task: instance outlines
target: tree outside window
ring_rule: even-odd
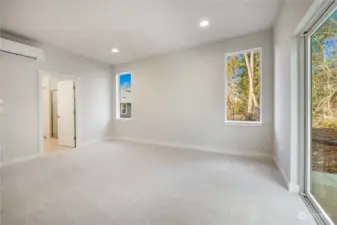
[[[225,115],[226,113],[225,121],[234,122],[254,122],[261,123],[261,63],[262,49],[252,49],[254,50],[249,50],[226,54],[225,57],[226,69],[225,73],[226,79],[226,104],[225,106],[226,110]]]

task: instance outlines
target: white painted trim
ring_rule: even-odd
[[[58,73],[56,72],[52,72],[44,70],[38,70],[38,73],[41,74],[45,74],[45,76],[50,76],[54,77],[65,78],[75,80],[80,80],[81,78],[76,76],[65,74]]]
[[[115,140],[129,142],[143,144],[158,146],[169,147],[183,149],[195,150],[199,151],[216,153],[220,154],[224,154],[237,156],[256,157],[261,158],[265,158],[271,160],[273,160],[273,156],[270,154],[266,153],[252,152],[248,152],[229,150],[225,150],[209,146],[201,145],[193,145],[181,143],[173,142],[165,142],[150,140],[141,139],[126,137],[111,137],[110,140]]]
[[[105,137],[107,138],[103,138],[99,139],[86,142],[82,143],[79,147],[84,147],[94,144],[102,142],[105,142],[113,139],[110,137]]]
[[[318,212],[318,213],[323,220],[325,225],[335,225],[335,224],[330,217],[323,208],[314,196],[310,193],[308,193],[307,196],[309,200],[310,200],[314,207]]]
[[[263,77],[263,51],[262,47],[257,47],[259,48],[254,48],[240,51],[225,53],[224,57],[225,61],[224,80],[225,84],[224,97],[224,120],[226,125],[233,125],[250,126],[254,125],[255,126],[262,126],[263,124],[263,112],[262,114],[263,106],[263,81],[262,83]],[[228,120],[227,117],[227,93],[228,89],[227,70],[227,56],[231,56],[235,54],[250,52],[252,52],[253,51],[259,51],[260,53],[260,121],[255,121],[257,122],[251,121],[240,121]]]
[[[329,216],[321,206],[317,200],[311,193],[312,176],[314,172],[311,169],[311,125],[312,121],[311,114],[311,93],[312,83],[311,74],[311,37],[317,30],[336,9],[337,8],[337,4],[336,0],[329,8],[324,7],[324,1],[315,0],[306,15],[303,19],[302,26],[308,24],[312,23],[317,17],[319,15],[318,19],[305,36],[305,47],[306,53],[304,59],[306,59],[299,63],[299,66],[303,66],[303,61],[305,62],[305,71],[302,71],[302,75],[306,78],[305,86],[300,86],[305,92],[305,98],[306,106],[300,105],[299,111],[304,107],[305,117],[305,127],[306,133],[304,134],[305,138],[305,150],[302,154],[302,157],[305,157],[303,168],[300,168],[300,173],[304,175],[304,181],[301,187],[301,191],[306,195],[313,206],[315,211],[320,215],[320,223],[329,224],[334,224]],[[295,168],[296,162],[291,162],[291,169],[294,173]],[[292,78],[291,83],[298,76],[291,76]],[[297,152],[297,149],[292,149],[293,152]],[[297,116],[292,113],[292,117]],[[300,28],[297,30],[301,30]]]
[[[284,186],[285,184],[288,189],[289,184],[289,180],[287,175],[286,174],[284,170],[277,159],[277,157],[274,157],[274,162],[281,174],[282,178],[284,182]]]
[[[298,113],[301,112],[300,108],[304,102],[300,97],[301,93],[299,92],[303,89],[300,88],[301,72],[300,74],[301,69],[299,66],[301,56],[299,45],[301,43],[297,36],[291,38],[290,55],[290,70],[291,76],[290,91],[291,95],[290,104],[290,111],[291,115],[290,122],[290,154],[289,183],[289,191],[293,190],[299,192],[299,184],[298,176],[299,170],[298,165],[300,165],[299,160],[300,145],[301,135],[300,133],[301,131],[299,127],[301,123],[302,116]]]
[[[309,9],[307,13],[307,14],[311,14],[311,20],[314,16],[314,19],[318,19],[315,23],[313,27],[310,29],[306,35],[308,36],[312,36],[322,25],[335,11],[337,7],[337,2],[335,2],[332,4],[326,1],[315,1]],[[303,21],[303,23],[306,22],[308,21]],[[329,6],[330,4],[330,7],[326,7]],[[313,21],[309,21],[312,22],[314,22]]]
[[[132,118],[116,118],[117,121],[127,121],[132,120]]]
[[[300,186],[298,184],[291,182],[288,184],[288,191],[294,193],[299,193],[300,191]]]
[[[310,192],[310,171],[311,169],[310,154],[307,153],[311,143],[305,136],[310,136],[310,132],[304,128],[312,121],[306,114],[311,112],[307,108],[308,102],[308,94],[307,86],[312,82],[307,79],[307,75],[311,67],[307,67],[309,58],[305,53],[305,43],[308,45],[305,40],[305,36],[303,36],[303,32],[322,14],[322,10],[328,5],[331,4],[331,0],[323,1],[319,0],[315,0],[312,4],[307,12],[300,22],[292,37],[291,56],[291,97],[291,136],[290,161],[290,180],[294,183],[299,183],[301,192]],[[317,25],[312,27],[309,31],[311,34],[317,27]],[[304,114],[306,118],[303,118]]]
[[[6,162],[3,162],[0,166],[1,167],[5,167],[20,163],[21,163],[35,159],[44,156],[41,154],[36,154],[34,155],[30,155],[22,158],[14,159],[10,161]]]
[[[295,193],[299,193],[300,189],[299,185],[289,181],[289,179],[285,172],[283,168],[280,164],[277,158],[278,157],[274,157],[274,162],[278,169],[281,175],[284,182],[284,184],[289,192]]]
[[[116,115],[115,117],[117,120],[120,119],[120,90],[119,86],[120,80],[120,74],[117,74],[115,79],[116,85],[115,84],[116,91],[115,89],[116,102],[115,100],[116,104]]]
[[[75,124],[76,132],[75,130],[76,138],[76,147],[74,148],[78,148],[81,145],[80,140],[81,140],[79,136],[79,126],[80,128],[79,121],[80,108],[79,105],[80,100],[79,97],[79,85],[80,78],[75,76],[63,75],[58,73],[45,71],[43,70],[38,70],[38,107],[39,113],[38,111],[39,120],[38,118],[39,124],[39,133],[38,131],[39,137],[39,154],[44,154],[44,147],[43,126],[43,97],[42,82],[43,76],[56,77],[60,77],[70,79],[74,81],[75,89]]]
[[[291,47],[290,51],[291,59],[291,95],[290,108],[291,118],[290,125],[291,123],[290,142],[290,159],[289,178],[286,179],[289,189],[297,189],[299,186],[302,193],[307,188],[305,184],[304,177],[307,176],[305,166],[310,166],[310,163],[304,161],[306,152],[305,145],[305,124],[308,122],[302,117],[307,110],[305,106],[306,97],[304,93],[306,89],[307,84],[304,82],[306,74],[304,70],[307,58],[304,53],[304,38],[302,35],[306,28],[316,17],[317,12],[322,8],[323,1],[319,0],[315,0],[299,23],[291,39]]]
[[[42,83],[43,77],[45,73],[44,71],[38,71],[38,125],[38,131],[39,149],[39,153],[42,154],[43,154],[44,150],[44,134],[43,136],[44,126],[43,117],[44,113],[43,106],[43,90]]]
[[[262,126],[263,124],[263,122],[261,121],[257,122],[249,121],[224,121],[226,125],[241,126]]]
[[[305,106],[306,98],[306,94],[304,94],[307,85],[304,81],[306,76],[305,69],[307,59],[305,55],[304,38],[302,35],[308,26],[316,16],[315,16],[325,2],[319,0],[315,0],[305,15],[301,20],[292,36],[290,53],[291,57],[291,81],[290,83],[291,87],[290,114],[291,112],[290,150],[289,180],[288,182],[300,186],[300,191],[303,192],[306,187],[304,178],[306,175],[306,169],[303,167],[310,165],[305,161],[306,151],[305,134],[306,136],[305,125],[307,122],[303,117],[304,113],[307,110]]]
[[[298,25],[296,30],[295,33],[294,31],[295,35],[304,34],[305,32],[309,32],[316,27],[314,23],[318,21],[316,21],[331,5],[332,3],[333,5],[335,0],[314,0],[312,4]]]
[[[17,164],[28,161],[36,159],[41,157],[45,157],[50,156],[42,153],[38,153],[40,154],[30,155],[22,158],[14,159],[13,160],[6,162],[2,162],[4,163],[0,164],[0,168],[3,167],[5,167]],[[84,147],[94,144],[102,142],[105,142],[113,139],[111,137],[107,137],[107,138],[98,139],[98,140],[91,141],[81,144],[82,145],[77,148]]]
[[[327,8],[325,12],[320,12],[320,5],[323,4],[316,1],[310,9],[311,14],[317,14],[317,12],[322,13],[321,16],[316,23],[306,35],[305,37],[306,43],[306,49],[305,62],[306,62],[305,66],[306,70],[304,75],[306,79],[306,83],[304,89],[306,92],[305,100],[306,104],[305,113],[306,121],[305,125],[306,129],[305,152],[305,172],[304,170],[305,178],[305,183],[304,190],[306,194],[311,194],[311,148],[312,148],[311,144],[312,128],[311,130],[312,124],[311,106],[312,100],[312,95],[311,60],[311,37],[317,30],[326,20],[330,16],[334,13],[337,7],[337,2],[336,2],[328,8]]]

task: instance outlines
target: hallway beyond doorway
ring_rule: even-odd
[[[43,71],[39,71],[39,76],[40,90],[39,94],[40,108],[40,115],[42,115],[41,122],[41,139],[40,152],[43,154],[47,153],[48,154],[68,149],[77,147],[77,112],[77,106],[78,102],[76,101],[77,91],[76,86],[78,78],[67,75],[63,75],[51,72]]]
[[[68,147],[59,145],[58,140],[55,138],[44,138],[44,153],[46,154],[50,154],[57,153],[63,151],[71,150],[75,148],[72,148]]]

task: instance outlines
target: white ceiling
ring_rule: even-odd
[[[51,44],[70,51],[79,54],[101,61],[113,64],[127,62],[157,54],[164,53],[222,39],[241,35],[272,27],[273,23],[278,12],[280,0],[0,0],[3,12],[2,29],[10,31],[28,37],[37,41]],[[210,20],[210,26],[206,29],[199,28],[199,22],[203,19]],[[119,48],[120,53],[116,54],[110,53],[113,47]]]

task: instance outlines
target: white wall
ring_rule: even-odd
[[[38,70],[42,70],[75,76],[80,78],[78,87],[79,91],[78,102],[79,100],[79,135],[78,140],[80,145],[101,139],[109,135],[109,129],[111,117],[111,67],[88,59],[77,56],[49,46],[44,46],[46,53],[46,60],[41,63],[37,61],[0,52],[0,96],[4,96],[6,114],[0,114],[0,140],[6,147],[4,154],[4,163],[31,156],[39,153],[39,144],[38,123],[39,119],[38,96]]]
[[[285,179],[289,180],[290,186],[292,182],[298,183],[296,175],[298,169],[297,158],[298,149],[296,145],[292,145],[292,137],[297,136],[298,130],[296,130],[296,109],[296,105],[292,104],[292,99],[299,97],[296,93],[298,86],[292,81],[294,80],[292,76],[299,76],[298,71],[291,66],[298,63],[296,62],[291,62],[297,57],[294,57],[294,50],[296,52],[296,46],[294,46],[294,41],[297,37],[295,33],[314,0],[305,0],[301,1],[285,1],[274,29],[274,44],[275,48],[274,67],[275,78],[274,79],[275,93],[274,97],[275,107],[274,113],[275,123],[275,128],[274,132],[275,138],[275,143],[276,159],[284,173]],[[291,168],[291,166],[295,167],[297,168]],[[292,166],[292,161],[294,162]]]
[[[207,146],[219,152],[233,151],[247,153],[272,153],[273,147],[273,33],[271,29],[262,32],[201,46],[195,48],[154,57],[131,63],[114,66],[115,73],[129,72],[133,73],[132,94],[132,120],[125,121],[119,120],[115,122],[114,131],[114,136],[161,142],[180,143],[190,145]],[[236,126],[224,124],[224,53],[248,49],[257,47],[263,47],[263,81],[262,88],[263,110],[263,126]]]

